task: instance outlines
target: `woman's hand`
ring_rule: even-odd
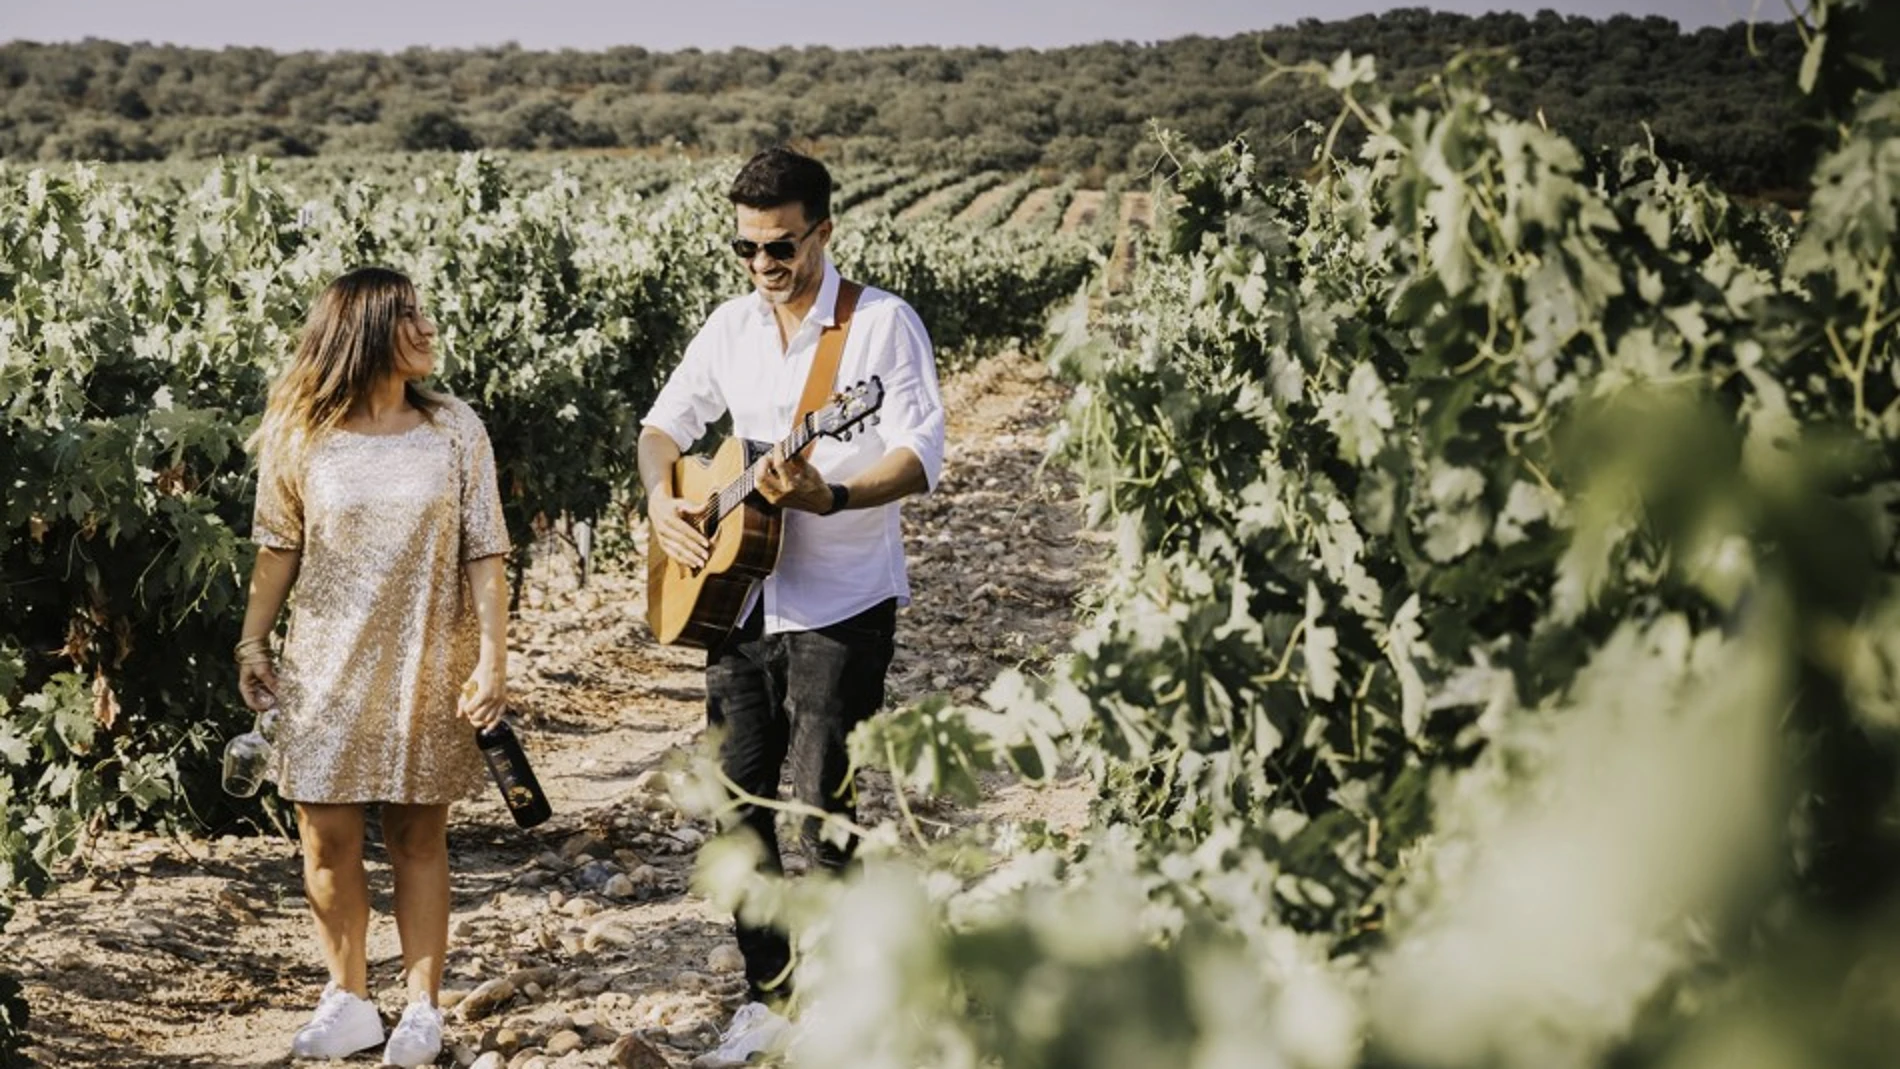
[[[485,660],[478,664],[475,670],[463,685],[457,711],[478,729],[485,729],[501,719],[507,708],[506,668],[498,663]]]
[[[273,667],[269,660],[260,658],[239,664],[239,687],[242,700],[251,711],[259,713],[277,706],[279,683]]]

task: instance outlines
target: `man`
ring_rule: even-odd
[[[788,757],[795,800],[837,814],[853,811],[846,739],[884,700],[897,608],[910,600],[897,502],[937,484],[944,446],[944,415],[930,341],[914,309],[893,294],[864,286],[855,299],[829,260],[831,178],[821,163],[788,149],[774,147],[748,160],[731,185],[737,234],[731,242],[756,290],[719,306],[696,335],[644,421],[638,453],[652,534],[669,558],[698,567],[707,560],[709,543],[685,517],[701,503],[670,497],[670,472],[681,455],[721,414],[731,414],[733,435],[773,443],[788,435],[823,333],[849,312],[835,387],[879,377],[885,391],[877,425],[863,424],[848,442],[822,437],[804,457],[773,454],[766,462],[758,492],[784,512],[782,550],[774,572],[752,588],[738,628],[707,655],[708,725],[725,732],[720,755],[723,771],[737,786],[755,795],[774,798]],[[692,1063],[700,1069],[738,1065],[783,1041],[789,1024],[773,1008],[790,993],[789,946],[785,932],[735,922],[750,995],[715,1050]],[[817,819],[806,819],[801,836],[806,855],[819,867],[835,872],[848,861],[853,845],[824,841]],[[782,868],[772,810],[752,808],[741,819],[760,839],[769,871]]]

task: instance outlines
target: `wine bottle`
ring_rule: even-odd
[[[551,817],[551,806],[533,771],[517,736],[505,721],[498,721],[489,727],[477,731],[477,742],[505,803],[518,826],[529,829]]]

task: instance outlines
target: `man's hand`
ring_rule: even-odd
[[[779,507],[794,508],[815,513],[825,513],[831,508],[832,494],[821,472],[801,456],[785,457],[781,443],[766,457],[758,486],[761,495],[770,503]]]
[[[685,499],[674,497],[662,491],[656,490],[649,495],[648,520],[652,534],[666,555],[675,561],[696,569],[706,565],[710,547],[708,540],[688,518],[697,507]]]

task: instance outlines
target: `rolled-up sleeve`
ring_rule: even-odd
[[[461,555],[464,562],[510,553],[512,548],[500,495],[497,471],[491,443],[483,423],[472,411],[464,410],[458,428],[461,439],[460,454],[464,468],[461,474]]]
[[[906,302],[895,300],[888,321],[889,337],[878,347],[884,359],[876,362],[885,390],[879,429],[887,449],[908,448],[922,463],[929,489],[935,489],[941,476],[945,446],[945,415],[934,358],[933,347],[920,317]]]
[[[260,457],[252,529],[252,541],[259,546],[283,550],[299,550],[303,542],[303,514],[301,494],[294,478],[274,449],[265,449]]]
[[[712,358],[718,323],[710,322],[693,339],[642,421],[644,426],[654,427],[668,434],[682,451],[691,447],[714,421],[726,412],[728,405],[712,373]]]

